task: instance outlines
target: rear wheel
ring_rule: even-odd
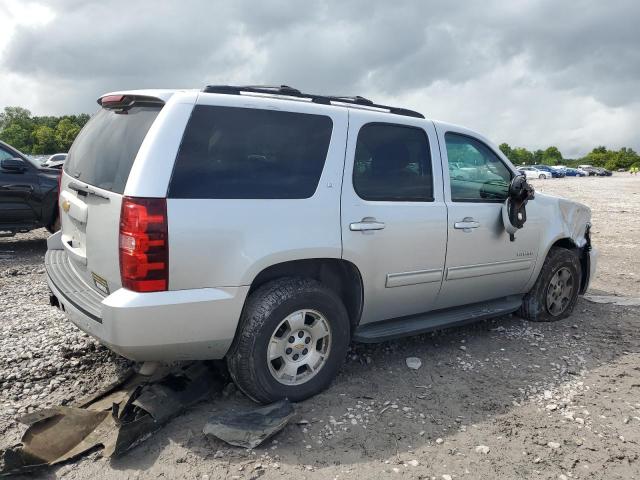
[[[54,223],[46,227],[49,232],[54,233],[60,230],[61,227],[60,218],[59,216],[56,216]]]
[[[519,311],[520,316],[530,321],[545,322],[560,320],[570,315],[576,303],[581,283],[581,266],[578,255],[575,251],[557,247],[552,247],[549,252],[536,282],[530,292],[524,297],[522,306]]]
[[[236,338],[227,357],[227,363],[231,376],[242,391],[256,401],[267,403],[286,398],[295,401],[303,400],[320,392],[329,386],[343,362],[347,352],[350,336],[350,326],[347,312],[340,298],[330,289],[312,279],[296,278],[284,278],[267,283],[251,294],[245,306]]]

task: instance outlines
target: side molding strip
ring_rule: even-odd
[[[483,264],[454,267],[449,267],[447,270],[446,280],[453,280],[471,278],[481,276],[519,271],[530,269],[534,261],[530,259],[519,259],[517,260],[513,260]]]
[[[441,281],[443,270],[441,269],[433,269],[431,270],[425,270],[387,274],[386,279],[385,287],[388,288],[426,283],[433,283]]]

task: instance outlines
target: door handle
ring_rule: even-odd
[[[471,230],[479,227],[480,225],[481,224],[471,217],[465,217],[462,221],[454,223],[454,228],[463,230],[465,232],[471,232]]]
[[[365,217],[359,222],[350,223],[349,227],[351,231],[361,231],[363,232],[368,231],[381,230],[385,228],[385,223],[379,222],[374,218],[370,217]]]

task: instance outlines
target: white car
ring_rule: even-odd
[[[518,167],[519,171],[526,175],[526,179],[547,179],[552,178],[552,174],[547,171],[538,169],[534,167]]]
[[[49,156],[42,164],[44,166],[50,168],[61,168],[66,160],[68,154],[64,153],[60,153]]]
[[[332,97],[302,93],[290,87],[252,87],[208,86],[201,90],[150,90],[110,93],[99,98],[100,108],[74,141],[61,177],[60,199],[61,230],[49,238],[45,262],[52,303],[60,307],[74,324],[120,354],[137,361],[225,359],[234,381],[249,397],[265,403],[286,397],[297,402],[329,386],[345,358],[351,341],[377,342],[514,312],[531,321],[553,321],[569,316],[593,274],[596,254],[590,245],[590,208],[565,199],[537,194],[491,141],[468,129],[427,119],[415,111],[376,104],[361,97]]]

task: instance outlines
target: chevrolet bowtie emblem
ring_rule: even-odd
[[[66,214],[69,210],[71,205],[69,201],[68,200],[64,200],[62,203],[62,208]]]

